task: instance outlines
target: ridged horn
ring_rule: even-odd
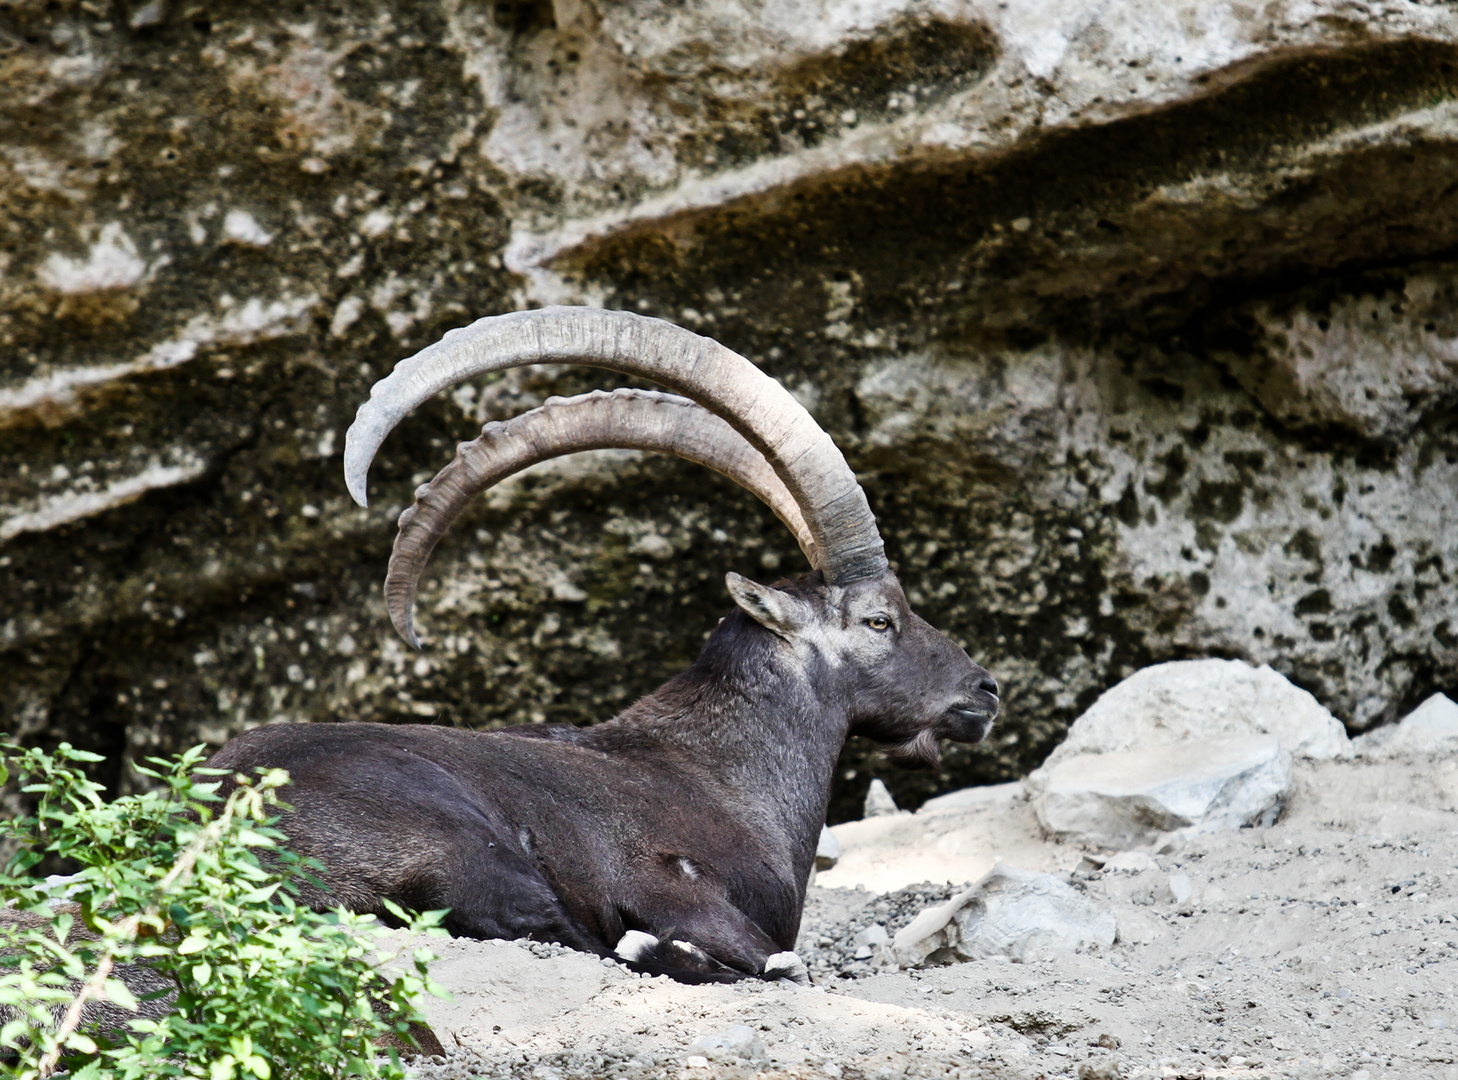
[[[716,342],[666,322],[629,313],[582,307],[551,307],[484,318],[446,334],[442,340],[397,364],[393,372],[375,385],[348,432],[344,455],[347,488],[359,504],[365,505],[368,468],[385,437],[407,413],[434,394],[466,379],[516,366],[535,363],[568,363],[604,368],[650,380],[686,396],[720,416],[763,453],[799,505],[820,556],[820,567],[828,583],[841,585],[877,575],[887,569],[883,545],[862,489],[833,441],[783,387],[744,358]]]
[[[478,439],[458,445],[456,457],[429,482],[416,490],[414,504],[402,513],[385,584],[386,603],[392,623],[405,641],[420,647],[413,623],[413,608],[420,578],[437,543],[474,497],[509,476],[539,462],[584,450],[619,448],[667,453],[704,465],[740,484],[767,504],[790,529],[813,566],[817,564],[814,541],[797,504],[764,456],[723,419],[685,398],[653,391],[620,389],[612,392],[596,391],[573,398],[551,398],[544,405],[506,421],[486,423]]]

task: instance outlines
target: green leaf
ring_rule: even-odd
[[[211,978],[212,974],[212,968],[208,963],[205,962],[192,966],[191,973],[194,979],[199,986],[203,986],[207,984]]]
[[[97,1054],[98,1048],[95,1042],[88,1036],[79,1032],[72,1032],[66,1039],[63,1045],[69,1048],[85,1054]]]
[[[388,912],[397,918],[408,923],[412,920],[410,914],[398,904],[388,898],[382,898],[382,902]]]
[[[110,978],[104,981],[104,990],[106,998],[113,1003],[120,1007],[134,1012],[138,1010],[138,1003],[131,991],[120,979]]]

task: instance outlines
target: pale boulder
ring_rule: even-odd
[[[1259,735],[1273,736],[1284,750],[1301,759],[1328,760],[1346,752],[1349,743],[1343,727],[1313,696],[1264,664],[1258,668],[1239,660],[1204,659],[1157,664],[1134,673],[1104,693],[1072,726],[1066,739],[1047,759],[1044,769],[1074,755],[1144,749],[1187,740]]]
[[[1385,757],[1404,754],[1458,753],[1458,705],[1444,694],[1438,693],[1431,696],[1398,723],[1364,734],[1354,741],[1354,749],[1366,757]]]
[[[1349,751],[1343,726],[1314,697],[1265,665],[1257,668],[1238,660],[1204,659],[1155,665],[1137,672],[1103,694],[1071,727],[1068,737],[1025,782],[1041,825],[1064,840],[1122,850],[1155,844],[1166,832],[1197,833],[1275,822],[1291,795],[1293,757],[1326,761]]]
[[[892,949],[897,963],[905,969],[1002,956],[1020,963],[1052,953],[1106,949],[1114,943],[1117,931],[1115,918],[1057,876],[1018,869],[999,862],[982,879],[944,904],[925,909],[893,938]]]
[[[1040,824],[1050,833],[1063,840],[1121,850],[1152,845],[1171,832],[1200,833],[1274,822],[1290,798],[1293,786],[1292,757],[1272,735],[1190,740],[1140,749],[1074,755],[1041,769],[1033,805]]]

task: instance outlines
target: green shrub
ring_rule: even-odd
[[[0,823],[0,845],[18,850],[0,876],[0,1053],[9,1057],[0,1074],[25,1080],[67,1070],[77,1080],[199,1076],[208,1080],[403,1076],[397,1053],[383,1056],[373,1043],[390,1036],[407,1037],[412,1022],[423,1022],[411,1001],[421,990],[442,993],[426,976],[427,951],[395,964],[388,982],[372,963],[389,932],[373,918],[340,910],[321,914],[297,906],[292,879],[312,869],[279,845],[283,837],[272,825],[285,775],[281,769],[251,779],[221,800],[217,770],[201,769],[202,747],[141,770],[164,790],[107,801],[77,765],[102,759],[64,744],[51,756],[37,750],[0,745],[0,784],[12,773],[37,806],[34,815]],[[52,885],[27,874],[47,855],[59,856],[82,868],[64,883],[64,903]],[[413,917],[391,909],[411,930],[437,933],[442,913]]]

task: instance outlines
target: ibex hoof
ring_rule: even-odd
[[[614,951],[619,958],[630,962],[641,962],[659,946],[659,939],[642,931],[628,930],[617,944]]]
[[[683,963],[693,969],[706,971],[717,966],[707,953],[690,942],[683,940],[672,940],[671,945]]]
[[[794,952],[788,951],[774,954],[767,958],[762,974],[763,979],[792,983],[796,985],[807,986],[811,984],[808,968]]]

